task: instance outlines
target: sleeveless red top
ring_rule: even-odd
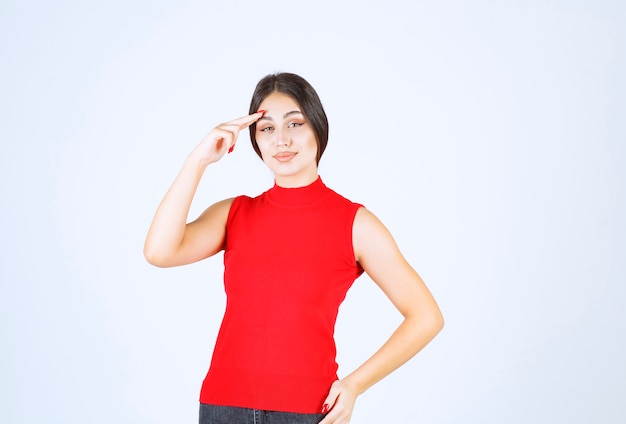
[[[232,204],[227,221],[224,260],[224,281],[227,298],[226,309],[218,335],[209,371],[202,385],[200,403],[299,413],[319,413],[330,386],[337,378],[337,370],[334,328],[339,307],[352,283],[364,271],[355,260],[352,241],[352,229],[355,215],[360,206],[329,190],[319,178],[309,186],[298,188],[284,188],[276,186],[255,198],[244,196],[237,197]]]

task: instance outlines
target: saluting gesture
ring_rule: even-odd
[[[443,318],[435,300],[420,277],[403,256],[390,233],[378,218],[361,204],[350,201],[327,187],[318,174],[318,165],[328,141],[328,121],[317,93],[306,80],[294,74],[280,73],[263,78],[255,89],[247,115],[218,125],[208,133],[187,157],[182,168],[158,207],[146,238],[144,253],[150,263],[163,267],[183,265],[224,252],[224,281],[227,303],[210,366],[201,388],[199,424],[279,423],[300,424],[348,424],[358,396],[418,353],[443,327]],[[404,318],[388,340],[359,367],[343,378],[338,378],[335,357],[334,326],[339,308],[350,285],[365,272],[380,288]],[[205,169],[233,151],[242,130],[248,129],[254,150],[274,174],[274,186],[254,197],[244,195],[222,200],[210,206],[197,218],[188,222],[190,206]]]

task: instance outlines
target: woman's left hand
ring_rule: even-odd
[[[337,380],[332,384],[328,395],[324,403],[322,413],[329,412],[324,419],[318,424],[349,424],[358,393],[356,389],[343,380]]]

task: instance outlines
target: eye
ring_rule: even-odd
[[[264,127],[257,130],[260,132],[269,132],[274,128],[270,126],[266,126],[268,127]]]
[[[289,123],[288,127],[290,128],[294,128],[299,127],[304,125],[304,123],[298,122],[292,122],[290,123]]]

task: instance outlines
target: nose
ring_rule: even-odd
[[[291,139],[290,141],[289,135],[286,130],[279,129],[276,133],[276,139],[277,147],[288,147],[291,143]]]

